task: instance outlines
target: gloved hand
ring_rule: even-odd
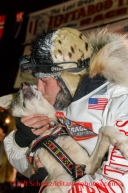
[[[36,173],[34,169],[32,169],[31,174],[32,174],[29,180],[29,187],[30,193],[38,193],[41,186],[41,182],[45,179],[48,174],[47,170],[44,168],[39,158],[37,156],[34,158],[35,162],[35,163],[38,169],[38,170]]]
[[[20,122],[20,118],[16,118],[16,124],[17,130],[15,134],[15,140],[17,144],[21,147],[28,147],[31,143],[37,136],[34,134],[32,132],[30,127],[26,126],[22,123]]]

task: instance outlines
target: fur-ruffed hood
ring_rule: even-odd
[[[113,82],[120,85],[124,86],[128,86],[128,35],[126,34],[124,35],[116,33],[110,32],[109,31],[105,29],[99,33],[93,33],[88,37],[91,44],[93,48],[93,53],[90,61],[89,72],[90,77],[92,78],[98,74],[104,76],[108,81]]]
[[[81,32],[75,29],[66,27],[65,28],[59,29],[51,33],[44,35],[43,33],[34,40],[32,46],[32,54],[37,64],[44,66],[43,61],[47,61],[48,65],[54,63],[55,63],[57,68],[60,67],[64,70],[69,71],[75,73],[80,67],[80,61],[86,60],[86,59],[90,58],[89,72],[91,79],[98,74],[104,76],[108,80],[117,84],[122,84],[120,85],[128,86],[128,43],[127,34],[122,34],[111,32],[106,28],[99,32],[95,30],[95,31],[85,37]],[[39,78],[43,76],[48,76],[48,72],[41,71],[43,72],[34,73],[36,77]],[[50,72],[50,77],[56,72]]]
[[[31,67],[33,76],[39,78],[53,77],[57,79],[60,86],[64,92],[64,94],[57,98],[61,99],[63,95],[69,95],[67,104],[69,104],[74,96],[79,85],[86,73],[91,80],[97,77],[95,76],[101,76],[101,79],[104,78],[113,83],[123,86],[128,87],[128,42],[127,35],[110,32],[107,28],[99,32],[95,30],[93,33],[86,36],[82,33],[76,29],[65,27],[46,34],[42,33],[35,38],[32,43],[31,50],[31,56],[29,56],[28,69]],[[26,63],[23,57],[22,65],[21,66],[27,67]],[[66,87],[69,92],[65,92]],[[65,85],[64,87],[61,85]]]

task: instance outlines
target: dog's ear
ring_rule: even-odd
[[[10,108],[10,104],[11,104],[13,98],[13,94],[8,94],[10,95],[7,95],[0,97],[0,106],[6,109],[9,109]]]

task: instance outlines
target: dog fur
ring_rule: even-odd
[[[76,142],[72,137],[68,136],[63,136],[59,137],[55,140],[58,145],[65,151],[76,164],[82,164],[86,165],[85,174],[93,174],[100,166],[102,159],[104,155],[107,151],[110,144],[116,145],[121,151],[126,158],[128,158],[128,139],[125,135],[121,133],[116,129],[112,127],[102,127],[100,130],[98,140],[96,147],[91,156],[88,155],[87,151]],[[4,108],[11,108],[13,116],[21,117],[26,115],[37,114],[46,115],[51,118],[52,118],[53,122],[56,122],[55,111],[52,105],[45,99],[43,97],[40,91],[36,90],[36,86],[32,86],[27,83],[23,83],[22,82],[23,86],[18,93],[11,95],[0,97],[0,105]],[[70,182],[74,181],[73,177],[68,174],[61,164],[57,162],[53,156],[44,148],[41,148],[36,151],[35,155],[38,155],[42,163],[47,170],[49,174],[46,180],[48,182],[60,181],[65,182]],[[68,188],[67,186],[48,186],[44,189],[44,193],[63,193],[67,192]],[[50,134],[54,129],[53,127],[49,130],[45,131],[44,136]]]
[[[128,39],[128,34],[121,34],[111,32],[106,29],[103,29],[102,31],[98,33],[96,32],[90,33],[92,34],[88,37],[93,47],[93,54],[91,58],[89,71],[90,77],[94,78],[93,77],[98,74],[104,76],[108,81],[113,82],[120,85],[128,87]]]

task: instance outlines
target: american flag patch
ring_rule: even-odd
[[[89,98],[88,105],[88,109],[102,110],[104,110],[108,102],[108,99],[106,98]]]

